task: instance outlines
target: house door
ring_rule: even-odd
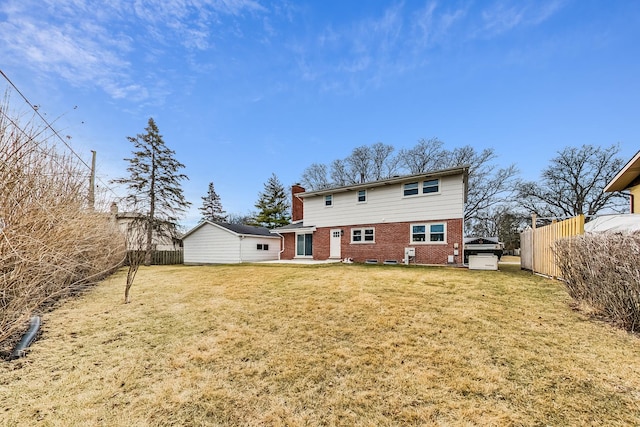
[[[311,257],[313,253],[312,243],[313,239],[313,234],[297,234],[296,247],[296,257]]]
[[[338,229],[331,230],[330,247],[330,258],[339,259],[341,258],[341,242],[342,230]]]

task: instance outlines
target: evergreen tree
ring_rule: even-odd
[[[255,206],[258,210],[258,212],[254,219],[254,224],[257,225],[272,228],[283,226],[289,224],[291,218],[289,214],[290,205],[288,199],[284,186],[280,182],[275,174],[272,175],[264,186],[264,192],[259,194],[259,199]]]
[[[133,157],[123,159],[129,163],[128,170],[129,177],[116,179],[111,182],[126,185],[129,191],[126,200],[135,212],[139,213],[139,226],[145,231],[145,265],[150,265],[154,233],[157,236],[177,237],[177,222],[180,215],[186,211],[190,204],[184,197],[181,182],[189,177],[179,172],[185,166],[174,158],[175,152],[167,147],[153,119],[149,118],[146,133],[127,138],[134,146]]]
[[[208,220],[214,222],[224,222],[228,219],[226,213],[223,209],[220,197],[215,191],[213,182],[210,182],[208,188],[208,192],[206,196],[202,197],[203,203],[202,207],[199,208],[202,214],[202,221]]]

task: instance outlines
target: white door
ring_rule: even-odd
[[[341,242],[342,230],[338,229],[331,230],[330,249],[330,258],[339,259],[341,258]]]

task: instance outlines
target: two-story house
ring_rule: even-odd
[[[350,259],[357,262],[436,264],[462,264],[464,209],[467,193],[468,167],[464,166],[439,171],[391,178],[373,182],[307,192],[299,185],[292,186],[292,224],[271,231],[281,235],[283,242],[281,259],[311,258],[316,260],[337,259]]]

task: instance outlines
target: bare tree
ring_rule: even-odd
[[[593,216],[604,210],[623,211],[627,205],[625,196],[620,193],[604,193],[603,190],[624,164],[623,160],[617,156],[619,149],[618,144],[605,148],[589,145],[584,145],[580,147],[567,147],[558,152],[557,156],[552,159],[550,165],[542,171],[542,179],[538,182],[521,182],[518,187],[518,198],[526,209],[542,217],[563,217],[580,215]]]
[[[255,219],[259,213],[256,212],[249,212],[245,214],[239,213],[233,213],[229,214],[227,218],[227,222],[233,224],[237,224],[250,225],[255,224],[256,220]]]
[[[520,247],[520,233],[528,224],[530,220],[529,215],[521,211],[513,204],[503,204],[478,212],[474,218],[470,221],[466,228],[466,234],[476,236],[497,236],[504,244],[506,250],[512,250]]]
[[[338,159],[331,162],[331,170],[330,174],[332,182],[334,186],[343,186],[353,184],[356,182],[350,173],[348,166],[344,160]]]
[[[327,175],[328,173],[326,164],[314,163],[307,167],[304,171],[301,180],[302,185],[309,191],[318,190],[330,187],[331,185]]]
[[[518,171],[514,164],[504,168],[498,168],[493,162],[497,157],[493,149],[485,149],[480,152],[468,145],[451,150],[443,152],[444,160],[440,167],[447,168],[465,165],[469,166],[468,187],[467,203],[465,205],[465,221],[469,221],[478,215],[478,213],[509,200],[515,189]]]
[[[395,150],[393,146],[385,144],[381,142],[377,142],[371,146],[370,150],[371,158],[371,179],[376,180],[380,180],[392,176],[397,170],[398,160],[391,155]]]
[[[428,140],[424,139],[420,139],[414,148],[401,150],[399,154],[400,165],[411,174],[416,174],[441,169],[445,161],[445,153],[443,149],[443,142],[436,138],[432,138]]]
[[[124,303],[128,305],[131,301],[130,294],[130,290],[134,282],[135,278],[140,266],[144,263],[146,256],[146,251],[141,249],[145,246],[146,237],[145,233],[141,233],[140,231],[145,225],[135,221],[128,224],[126,232],[127,253],[126,257],[127,273],[124,297]]]
[[[330,174],[331,181],[329,186],[342,186],[382,179],[402,173],[417,174],[459,166],[469,166],[467,202],[465,206],[465,220],[470,226],[470,221],[481,212],[503,203],[513,194],[518,170],[512,165],[505,168],[498,168],[493,162],[497,157],[493,149],[486,149],[480,152],[468,145],[450,150],[443,149],[443,142],[436,138],[419,140],[414,148],[401,150],[397,156],[392,156],[393,147],[379,142],[369,146],[356,147],[348,158],[335,160],[331,163]],[[307,169],[304,182],[319,182],[312,179],[310,171],[323,171],[319,165]],[[321,188],[312,186],[312,189]]]
[[[351,154],[345,160],[350,170],[350,175],[355,178],[356,183],[363,183],[372,180],[371,174],[372,170],[372,155],[371,148],[367,146],[361,146],[353,149]]]

